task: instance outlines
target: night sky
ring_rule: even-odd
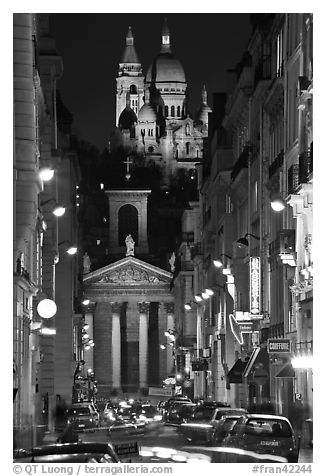
[[[102,151],[112,130],[115,126],[115,96],[118,65],[121,60],[125,45],[125,38],[130,24],[134,37],[134,43],[144,74],[160,50],[162,25],[165,17],[167,17],[170,33],[172,52],[181,62],[185,71],[190,101],[190,111],[193,117],[201,104],[201,91],[204,83],[208,93],[208,103],[212,106],[212,92],[224,92],[233,87],[234,74],[227,73],[227,69],[233,69],[240,60],[247,46],[251,31],[249,20],[249,13],[234,14],[218,13],[147,13],[101,13],[60,13],[51,15],[51,27],[58,51],[63,56],[64,74],[58,84],[63,101],[74,117],[74,131],[80,139],[85,140],[98,147]]]

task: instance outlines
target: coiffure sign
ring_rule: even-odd
[[[256,315],[260,314],[261,287],[260,278],[260,257],[250,257],[250,312],[252,315]]]
[[[289,353],[291,350],[291,343],[289,339],[277,338],[273,339],[268,339],[267,344],[267,349],[268,353]]]

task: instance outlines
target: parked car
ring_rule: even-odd
[[[212,444],[215,446],[220,446],[225,438],[229,435],[230,432],[241,416],[241,415],[229,413],[229,414],[222,415],[220,419],[213,422],[215,430],[212,436]]]
[[[257,414],[248,414],[242,416],[234,426],[229,435],[223,441],[222,446],[233,447],[256,452],[262,454],[269,454],[276,455],[287,458],[288,462],[293,463],[297,463],[299,450],[291,423],[286,417],[273,415]]]
[[[162,416],[155,406],[148,404],[143,404],[141,407],[140,415],[139,413],[138,418],[139,421],[143,421],[145,423],[146,427],[150,427],[154,426],[160,422],[161,422],[163,417]]]
[[[94,411],[93,407],[91,405],[87,405],[73,404],[68,412],[68,417],[67,424],[72,426],[73,429],[78,431],[86,428],[90,429],[95,428],[99,425],[99,418],[98,413]]]
[[[167,413],[169,412],[170,408],[174,403],[174,402],[178,402],[187,403],[187,402],[192,403],[192,401],[190,398],[181,396],[175,396],[168,399],[164,407],[163,416],[164,421],[166,418]]]
[[[178,425],[186,421],[193,412],[196,407],[196,403],[180,401],[174,401],[171,405],[165,416],[165,424],[171,424]]]
[[[98,425],[100,421],[100,413],[93,401],[82,401],[84,402],[73,403],[70,408],[70,409],[89,408],[93,418],[96,422]]]
[[[140,455],[137,442],[115,445],[108,443],[78,443],[52,444],[33,448],[28,450],[24,449],[15,450],[14,455],[14,462],[19,463],[27,463],[29,462],[38,463],[119,463],[123,461],[131,461],[132,458],[136,458]]]
[[[231,415],[244,415],[248,413],[245,409],[237,408],[232,408],[228,406],[220,406],[220,403],[214,403],[210,402],[199,405],[195,410],[193,415],[187,423],[181,423],[180,430],[187,442],[193,443],[198,441],[202,441],[206,444],[211,445],[214,443],[214,437],[218,421],[219,421],[222,416],[227,414]]]

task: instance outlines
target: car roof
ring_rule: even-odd
[[[14,452],[16,453],[15,457],[39,456],[44,455],[56,454],[60,454],[83,453],[81,452],[90,453],[100,453],[109,451],[114,453],[114,449],[110,443],[100,443],[87,442],[83,443],[59,443],[37,447],[32,448],[27,450],[18,450]]]
[[[287,418],[283,416],[267,414],[248,414],[247,413],[246,418],[250,418],[271,419],[276,419],[285,421],[289,422],[288,418]]]

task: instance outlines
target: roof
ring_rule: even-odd
[[[148,70],[146,76],[146,82],[155,84],[165,82],[173,82],[186,83],[185,73],[183,67],[178,59],[176,59],[172,53],[168,52],[169,53],[160,53],[154,60],[152,64]]]
[[[130,108],[126,107],[122,112],[120,115],[119,120],[119,127],[123,129],[131,129],[134,124],[137,123],[137,117],[134,111]]]
[[[141,108],[138,114],[138,121],[141,122],[156,122],[157,116],[156,117],[156,113],[153,108],[153,107],[148,104],[144,104]]]
[[[245,415],[247,419],[248,418],[255,418],[276,419],[289,421],[287,417],[277,415],[269,414],[250,414],[252,413]]]

